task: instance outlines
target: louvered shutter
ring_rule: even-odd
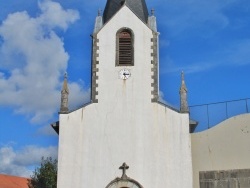
[[[132,45],[132,38],[130,33],[126,31],[123,31],[119,33],[119,65],[132,65],[132,55],[133,57],[132,50],[133,50]]]

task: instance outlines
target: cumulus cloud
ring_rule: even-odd
[[[84,90],[82,86],[77,83],[76,83],[73,82],[68,84],[69,90],[70,91],[69,98],[70,103],[69,106],[70,109],[74,109],[80,107],[78,106],[83,104],[83,101],[89,101],[90,99],[90,89]],[[83,82],[79,82],[82,83],[83,85]],[[79,95],[80,94],[82,95]]]
[[[67,68],[69,58],[69,54],[65,51],[63,39],[57,34],[64,31],[80,17],[77,11],[69,9],[65,10],[59,3],[48,0],[46,0],[39,3],[39,7],[42,12],[36,17],[31,17],[26,11],[9,14],[0,27],[0,104],[15,107],[17,113],[25,114],[30,116],[33,123],[40,123],[52,116],[58,110],[60,101],[60,91],[62,83],[61,76]],[[71,95],[74,96],[74,101],[81,102],[89,96],[88,92],[83,89],[83,85],[79,85],[79,83],[70,83],[72,88]]]
[[[59,27],[65,30],[69,27],[70,24],[75,22],[75,20],[79,18],[79,14],[77,11],[69,9],[68,10],[64,10],[59,3],[52,2],[48,0],[47,1],[40,3],[39,2],[39,7],[43,13],[39,18],[41,24],[45,25],[50,28]]]
[[[50,146],[48,147],[28,146],[25,147],[20,150],[16,151],[15,152],[12,146],[2,146],[4,147],[0,147],[0,159],[1,163],[0,168],[0,173],[4,174],[8,174],[17,176],[30,177],[34,170],[34,167],[38,167],[40,164],[42,155],[44,158],[51,157],[54,159],[58,158],[57,157],[57,147]]]

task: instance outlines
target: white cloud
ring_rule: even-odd
[[[164,98],[164,93],[161,91],[159,91],[159,101],[166,104],[167,103]]]
[[[69,96],[69,109],[74,109],[79,107],[79,105],[83,105],[83,102],[90,101],[90,89],[86,90],[85,90],[76,83],[69,83],[68,85],[70,93]],[[80,82],[80,83],[84,84],[81,82]]]
[[[57,158],[57,147],[52,146],[44,148],[35,146],[27,146],[20,151],[16,153],[16,157],[17,156],[14,161],[15,164],[19,165],[23,165],[27,166],[39,164],[41,161],[41,157],[47,158],[48,157]]]
[[[74,21],[79,18],[79,13],[74,10],[68,9],[69,10],[64,10],[59,3],[56,3],[49,0],[44,1],[46,2],[39,3],[39,7],[43,13],[40,17],[41,24],[43,24],[52,28],[57,27],[59,27],[65,30],[68,28],[69,24],[76,22]]]
[[[63,9],[59,3],[47,0],[38,3],[42,13],[36,17],[31,17],[26,11],[9,14],[0,27],[0,37],[3,41],[0,45],[0,105],[9,105],[15,108],[15,112],[28,115],[33,123],[40,123],[45,121],[58,111],[60,103],[61,76],[67,68],[69,58],[69,54],[65,51],[63,39],[56,32],[62,30],[64,31],[80,17],[77,11],[68,9],[68,10]],[[74,98],[74,102],[81,102],[89,96],[88,92],[83,89],[83,85],[80,86],[79,83],[71,83],[72,87],[71,94]]]
[[[164,57],[164,59],[160,61],[165,63],[162,67],[160,72],[161,74],[172,73],[179,73],[182,71],[189,74],[192,73],[198,73],[215,69],[222,66],[235,66],[233,67],[245,66],[250,65],[250,39],[243,39],[245,40],[239,39],[241,40],[236,40],[225,45],[221,47],[219,47],[215,50],[209,53],[204,61],[198,61],[194,59],[194,62],[190,63],[176,63],[168,56]]]
[[[44,126],[38,129],[37,134],[38,136],[42,135],[43,136],[57,136],[58,137],[57,133],[55,131],[51,126],[47,125]]]
[[[210,70],[217,67],[218,66],[220,66],[220,64],[217,64],[217,65],[213,62],[197,62],[199,63],[195,63],[184,66],[180,66],[170,65],[166,68],[164,68],[161,72],[161,74],[170,73],[179,73],[183,71],[186,73],[190,74],[191,73],[199,73],[201,72]]]
[[[229,61],[232,65],[239,66],[249,65],[250,63],[250,37],[249,39],[239,40],[233,43],[225,49],[224,50],[224,54],[227,58],[227,65]]]
[[[236,0],[220,0],[222,1],[214,0],[193,0],[179,1],[167,0],[166,2],[167,6],[162,6],[159,2],[156,7],[157,12],[165,12],[164,20],[161,20],[160,24],[164,22],[165,26],[167,26],[169,32],[173,35],[177,35],[190,34],[185,32],[192,30],[195,30],[201,35],[207,34],[211,32],[219,30],[224,28],[230,24],[228,17],[224,14],[224,10],[228,7],[233,6]]]
[[[170,107],[176,110],[179,110],[179,107],[175,105],[171,104],[167,101],[164,99],[164,93],[161,91],[159,91],[159,102],[160,102],[168,106],[169,107]]]
[[[156,0],[157,7],[156,12],[160,13],[165,12],[164,16],[160,16],[158,22],[161,27],[160,43],[165,40],[164,37],[170,41],[169,46],[161,48],[162,53],[160,53],[161,57],[160,62],[160,74],[171,73],[179,73],[183,70],[186,73],[197,73],[214,70],[219,67],[224,66],[241,66],[250,64],[250,55],[249,51],[250,45],[249,38],[245,32],[248,28],[245,22],[249,11],[245,13],[243,8],[245,4],[236,0],[208,0],[185,0],[187,1],[166,0],[167,6],[161,6],[162,1]],[[237,28],[240,24],[241,29]],[[239,15],[235,12],[241,12]]]
[[[46,147],[31,146],[27,146],[22,149],[18,151],[14,151],[13,147],[11,146],[2,146],[4,147],[0,147],[0,159],[1,163],[0,168],[0,173],[5,174],[13,175],[17,176],[30,177],[34,169],[34,167],[38,167],[40,165],[41,159],[42,157],[47,158],[47,157],[51,157],[54,159],[58,158],[57,157],[57,147],[50,146],[45,148]]]

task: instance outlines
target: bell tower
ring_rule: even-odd
[[[102,95],[108,94],[110,99],[113,99],[111,91],[123,92],[117,89],[126,83],[126,95],[130,98],[134,99],[137,97],[147,96],[151,102],[157,102],[159,97],[158,70],[158,36],[156,24],[156,19],[154,15],[149,16],[146,4],[144,0],[127,0],[123,1],[119,0],[108,0],[102,17],[99,12],[96,21],[93,35],[92,76],[92,102],[97,103],[102,99]],[[108,98],[105,95],[105,102]],[[130,12],[125,11],[127,8]],[[132,12],[134,16],[130,16]]]

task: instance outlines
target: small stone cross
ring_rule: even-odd
[[[100,9],[98,9],[98,16],[101,16],[102,12],[102,10]]]
[[[67,79],[68,77],[68,75],[66,71],[64,74],[64,78]]]
[[[154,16],[155,11],[152,7],[151,11],[151,15]]]
[[[122,166],[121,166],[118,168],[122,170],[122,177],[120,178],[125,179],[127,178],[126,171],[129,167],[125,162],[124,162]]]

